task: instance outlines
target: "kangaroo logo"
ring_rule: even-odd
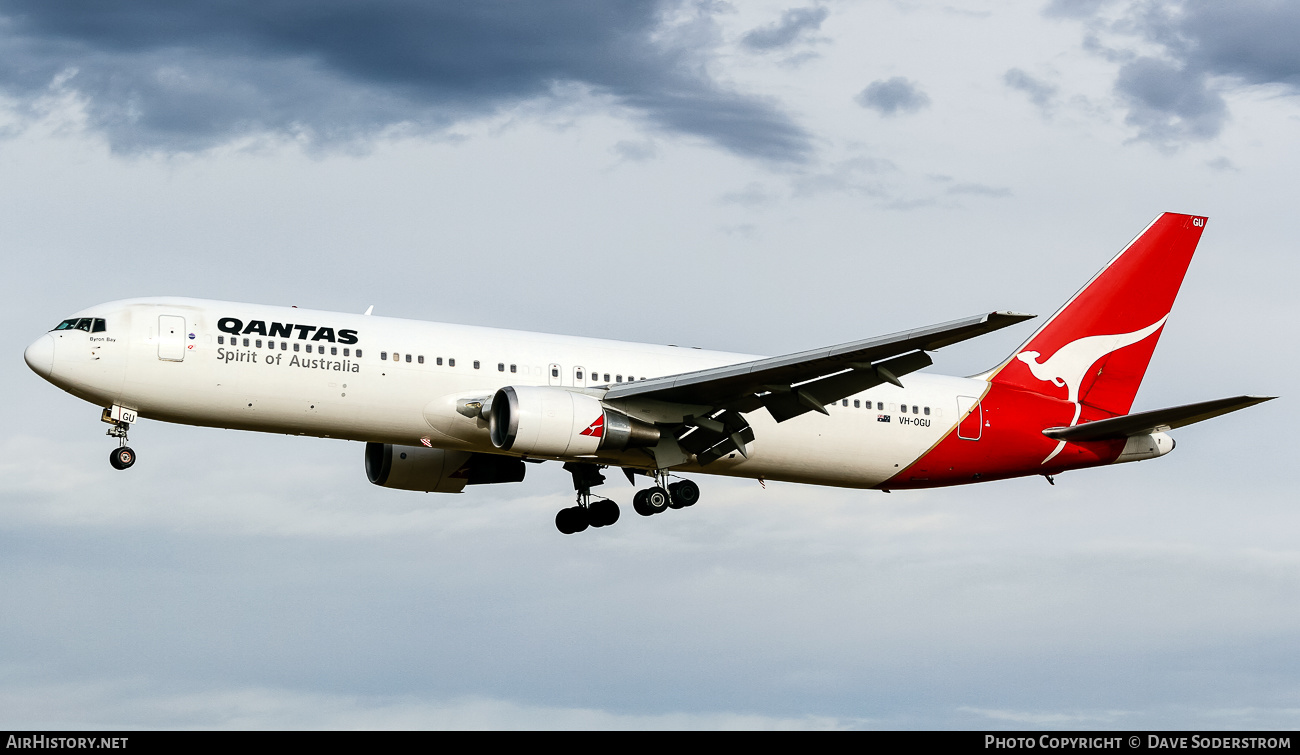
[[[604,413],[599,417],[584,430],[579,433],[582,436],[587,436],[599,438],[603,437],[604,423]]]
[[[1060,348],[1045,362],[1039,363],[1040,352],[1029,350],[1017,354],[1016,358],[1025,363],[1036,379],[1061,387],[1067,387],[1069,401],[1075,404],[1075,414],[1069,426],[1076,424],[1082,410],[1079,401],[1079,391],[1084,378],[1095,363],[1107,355],[1143,340],[1163,326],[1167,318],[1168,313],[1153,324],[1133,332],[1109,335],[1087,336],[1071,342]],[[1055,449],[1042,463],[1049,461],[1063,449],[1066,441],[1060,441]]]

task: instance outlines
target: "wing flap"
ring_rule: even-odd
[[[861,365],[847,371],[795,386],[783,391],[775,391],[759,399],[774,419],[779,423],[811,411],[826,412],[823,407],[886,382],[896,382],[898,377],[928,367],[934,362],[924,351],[917,351],[871,365]]]
[[[1123,438],[1163,431],[1192,424],[1268,401],[1277,397],[1249,396],[1238,396],[1143,412],[1091,422],[1069,427],[1056,427],[1043,430],[1042,434],[1052,439],[1075,442]]]

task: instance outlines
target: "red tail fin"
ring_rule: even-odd
[[[1052,317],[1015,354],[993,372],[992,381],[1092,406],[1118,415],[1128,413],[1205,225],[1205,217],[1165,213],[1155,220]]]

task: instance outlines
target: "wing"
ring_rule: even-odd
[[[1050,428],[1042,431],[1049,438],[1074,442],[1109,439],[1116,439],[1165,431],[1205,420],[1264,402],[1277,397],[1239,396],[1155,410],[1090,422],[1075,426]]]
[[[993,313],[799,353],[617,385],[603,394],[606,401],[622,402],[645,400],[710,408],[686,419],[676,436],[682,450],[696,455],[702,464],[737,450],[746,454],[745,444],[754,440],[753,432],[741,415],[764,407],[779,423],[813,410],[828,414],[824,406],[885,382],[901,386],[899,377],[931,365],[931,358],[925,353],[1024,321],[1035,315],[1007,312]],[[661,467],[672,466],[677,452],[660,449],[655,458]]]
[[[823,409],[825,405],[882,382],[900,384],[896,377],[929,365],[931,361],[924,353],[1030,319],[1035,315],[1006,312],[993,313],[820,349],[613,386],[604,396],[608,400],[640,397],[685,404],[703,404],[749,411],[781,402],[758,398],[760,394],[775,395],[795,393],[812,399],[813,406],[805,406],[800,412],[772,411],[779,422],[804,411]],[[851,379],[835,380],[842,376],[855,376]]]

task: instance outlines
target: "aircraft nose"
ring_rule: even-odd
[[[26,362],[31,369],[43,378],[48,378],[52,371],[55,348],[54,340],[50,335],[46,334],[34,342],[25,350],[24,357]]]

